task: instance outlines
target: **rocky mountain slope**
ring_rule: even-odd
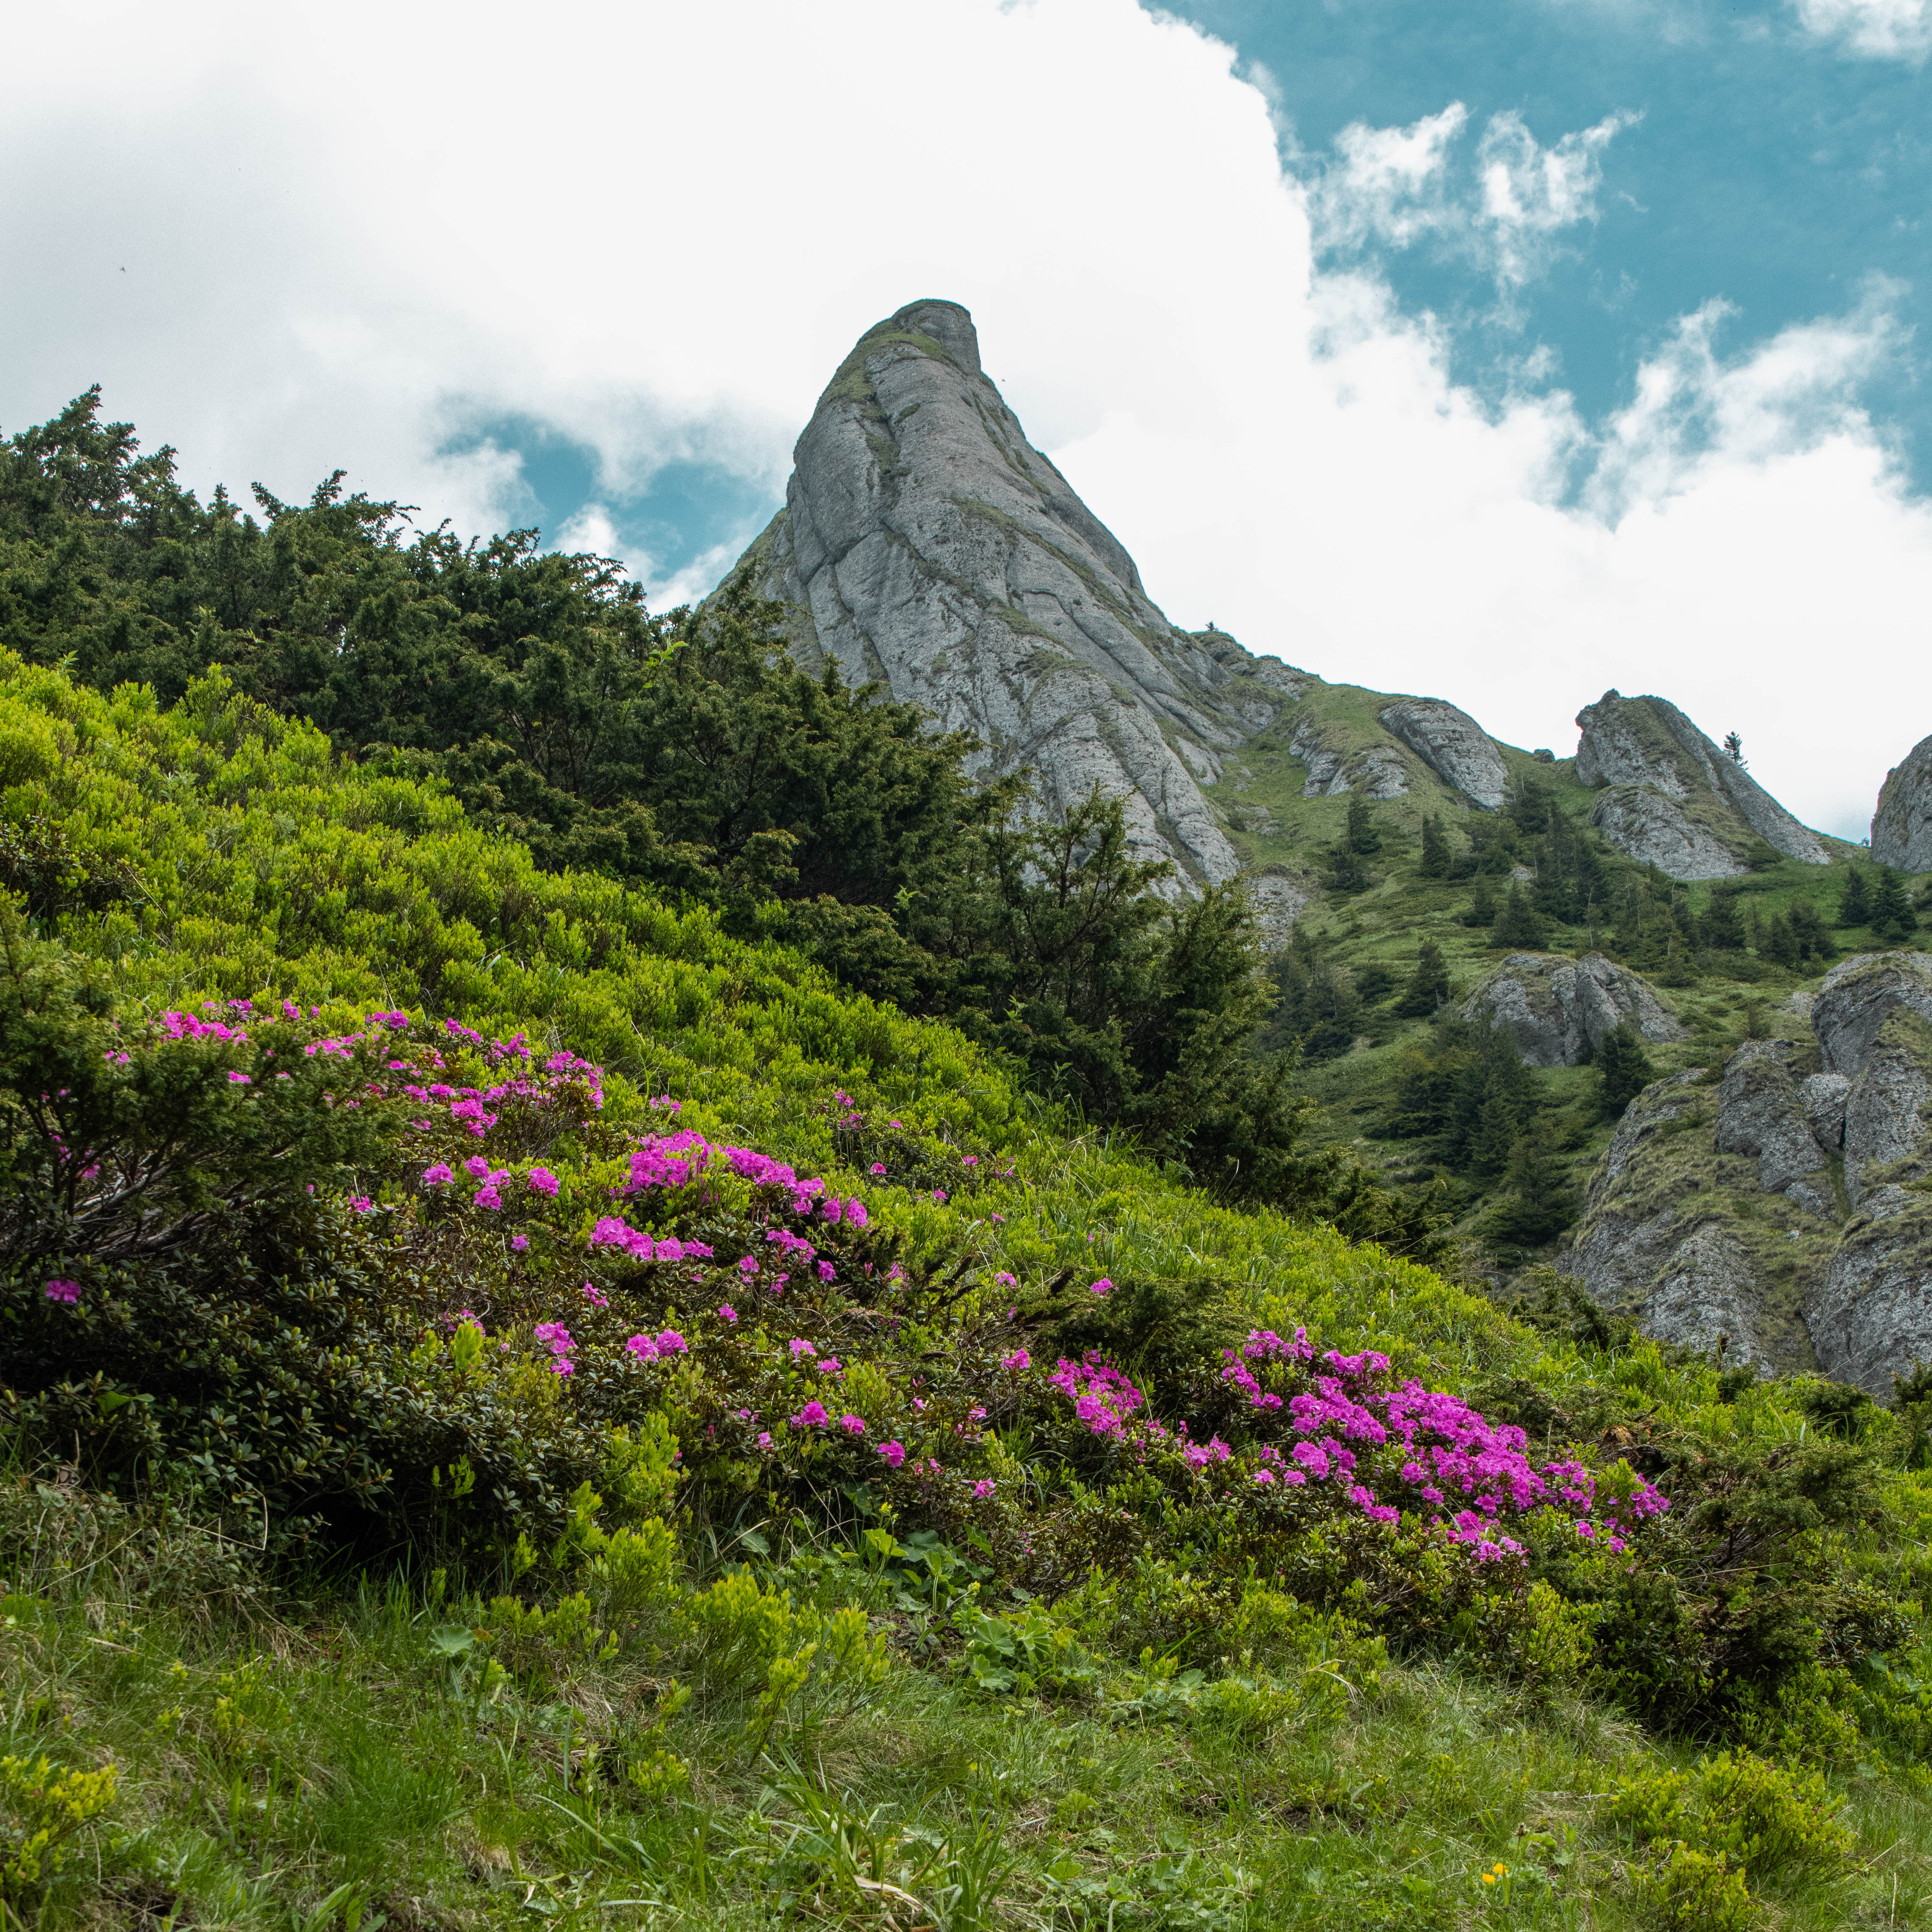
[[[954,303],[921,301],[866,332],[831,380],[799,442],[784,508],[741,560],[756,590],[791,607],[791,648],[812,669],[829,661],[980,740],[984,769],[1032,773],[1044,808],[1060,812],[1097,786],[1123,799],[1137,850],[1174,860],[1183,890],[1244,878],[1254,891],[1283,993],[1270,1037],[1300,1041],[1328,1132],[1402,1181],[1443,1180],[1466,1231],[1510,1268],[1551,1256],[1604,1306],[1634,1312],[1652,1332],[1765,1369],[1817,1368],[1878,1390],[1932,1347],[1924,1096],[1932,1064],[1927,955],[1878,952],[1917,922],[1896,885],[1885,926],[1863,903],[1866,855],[1803,826],[1691,720],[1663,698],[1608,692],[1580,711],[1574,757],[1504,745],[1448,700],[1334,682],[1214,632],[1179,630],[1148,598],[1132,559],[1037,449],[982,370],[971,318]],[[1932,738],[1889,777],[1869,858],[1909,873],[1932,872]],[[1655,1077],[1630,1106],[1598,1107],[1599,1056],[1628,1038]]]

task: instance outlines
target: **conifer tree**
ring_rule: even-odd
[[[1630,1102],[1654,1077],[1654,1071],[1645,1052],[1642,1037],[1632,1022],[1626,1019],[1598,1046],[1595,1058],[1599,1085],[1600,1111],[1604,1118],[1619,1118]]]
[[[1448,876],[1452,861],[1451,850],[1438,819],[1432,814],[1425,817],[1421,832],[1420,871],[1423,877],[1442,879]]]
[[[1348,850],[1354,854],[1366,856],[1379,850],[1382,843],[1382,833],[1374,824],[1367,801],[1359,796],[1352,796],[1348,805],[1345,840]]]
[[[1490,1214],[1486,1232],[1502,1244],[1519,1249],[1535,1246],[1556,1235],[1570,1223],[1575,1211],[1575,1199],[1561,1168],[1540,1137],[1526,1133],[1516,1140],[1504,1178],[1504,1196]]]
[[[1876,938],[1895,943],[1909,939],[1916,931],[1917,922],[1900,878],[1889,866],[1880,866],[1870,892],[1869,927]]]
[[[1449,998],[1450,978],[1441,947],[1431,940],[1420,946],[1415,970],[1394,1010],[1400,1018],[1424,1018],[1432,1016]]]
[[[1783,914],[1774,914],[1763,926],[1760,955],[1778,964],[1790,968],[1799,962],[1800,956],[1789,920]]]
[[[1505,902],[1492,928],[1488,942],[1493,947],[1540,950],[1546,943],[1546,932],[1544,920],[1523,892],[1520,883],[1512,881]]]
[[[1498,908],[1492,889],[1486,878],[1478,876],[1470,908],[1462,916],[1461,922],[1466,927],[1477,928],[1490,926],[1496,917]]]
[[[1836,924],[1840,928],[1864,926],[1871,916],[1864,870],[1855,862],[1850,868],[1840,900]]]
[[[1745,944],[1744,930],[1737,910],[1737,895],[1735,889],[1719,886],[1713,888],[1711,898],[1699,926],[1699,938],[1706,949],[1719,951],[1742,951]]]

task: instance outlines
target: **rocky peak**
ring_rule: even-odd
[[[862,335],[828,385],[796,446],[785,506],[742,559],[757,592],[793,606],[791,647],[808,669],[834,659],[852,682],[879,682],[896,700],[922,705],[944,728],[968,730],[981,742],[980,770],[1030,773],[1047,809],[1064,813],[1098,786],[1123,800],[1136,855],[1172,859],[1184,878],[1217,883],[1236,874],[1238,856],[1200,788],[1220,777],[1222,754],[1270,722],[1296,692],[1299,675],[1276,658],[1254,658],[1224,633],[1180,632],[1147,596],[1132,558],[1026,434],[980,365],[976,332],[965,308],[931,298],[909,304]]]
[[[1804,827],[1672,704],[1652,695],[1626,699],[1613,688],[1576,717],[1582,734],[1576,770],[1582,783],[1603,790],[1592,820],[1618,848],[1680,880],[1732,876],[1746,871],[1750,848],[1759,838],[1786,856],[1808,863],[1827,864],[1831,855],[1819,836]]]
[[[1889,772],[1880,794],[1870,835],[1870,856],[1876,862],[1909,874],[1932,871],[1932,735],[1920,740],[1900,766]]]

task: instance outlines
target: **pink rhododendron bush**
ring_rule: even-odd
[[[226,1511],[283,1538],[326,1534],[490,1552],[547,1546],[582,1509],[659,1510],[676,1487],[715,1520],[793,1516],[836,1526],[875,1517],[980,1550],[1006,1581],[1052,1598],[1154,1552],[1186,1555],[1227,1590],[1253,1576],[1425,1626],[1469,1615],[1529,1628],[1526,1583],[1538,1547],[1564,1544],[1600,1566],[1629,1566],[1664,1498],[1627,1466],[1534,1456],[1522,1433],[1391,1371],[1388,1360],[1262,1331],[1132,1373],[1094,1348],[1064,1353],[1059,1306],[1113,1297],[1105,1278],[1036,1282],[908,1260],[887,1204],[931,1191],[932,1174],[868,1160],[857,1181],[802,1174],[765,1153],[681,1124],[678,1102],[655,1100],[628,1124],[606,1118],[601,1072],[572,1054],[386,1011],[335,1030],[312,1008],[235,1003],[132,1023],[68,1013],[62,1084],[17,1103],[15,1169],[36,1162],[44,1211],[14,1211],[6,1338],[16,1417],[77,1442],[99,1480],[134,1484],[186,1470]],[[949,1179],[998,1198],[1018,1177],[965,1152]],[[843,1094],[829,1102],[848,1138],[866,1124]]]
[[[971,1251],[910,1242],[921,1202],[960,1194],[989,1229],[1018,1204],[1024,1178],[988,1155],[920,1145],[839,1092],[820,1103],[845,1168],[813,1174],[686,1119],[676,1099],[607,1096],[601,1071],[567,1049],[384,1010],[344,1028],[292,1000],[112,1018],[50,960],[15,981],[8,1034],[4,1344],[12,1423],[122,1491],[184,1489],[260,1544],[408,1547],[472,1564],[568,1563],[608,1529],[676,1511],[759,1542],[885,1530],[970,1552],[992,1586],[1098,1616],[1118,1645],[1210,1651],[1244,1592],[1260,1586],[1367,1622],[1396,1641],[1456,1646],[1522,1674],[1574,1673],[1594,1657],[1653,1716],[1708,1709],[1724,1670],[1756,1697],[1856,1630],[1882,1638],[1890,1610],[1787,1579],[1762,1587],[1797,1544],[1858,1508],[1857,1478],[1841,1458],[1700,1463],[1648,1451],[1648,1475],[1611,1449],[1529,1436],[1369,1350],[1343,1355],[1305,1332],[1250,1326],[1220,1285],[1073,1271],[1025,1280]],[[1685,1573],[1726,1562],[1757,1594],[1695,1592]]]

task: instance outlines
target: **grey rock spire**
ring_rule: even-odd
[[[1673,705],[1653,695],[1626,699],[1613,689],[1577,716],[1582,736],[1575,769],[1583,784],[1606,788],[1592,820],[1619,848],[1683,880],[1728,876],[1744,872],[1751,842],[1760,838],[1785,855],[1813,865],[1830,863],[1829,851],[1816,834],[1804,826]]]
[[[865,333],[829,383],[797,445],[784,508],[746,554],[754,590],[796,607],[791,646],[808,669],[835,659],[850,682],[878,681],[896,700],[923,705],[945,728],[969,730],[982,742],[980,769],[1030,773],[1047,808],[1063,813],[1099,785],[1125,803],[1130,840],[1138,856],[1172,858],[1184,878],[1219,883],[1238,872],[1238,856],[1199,788],[1220,776],[1222,755],[1272,721],[1298,680],[1277,658],[1253,657],[1222,633],[1179,632],[1147,596],[1132,558],[1027,436],[980,367],[976,334],[967,310],[946,300],[912,303]]]

